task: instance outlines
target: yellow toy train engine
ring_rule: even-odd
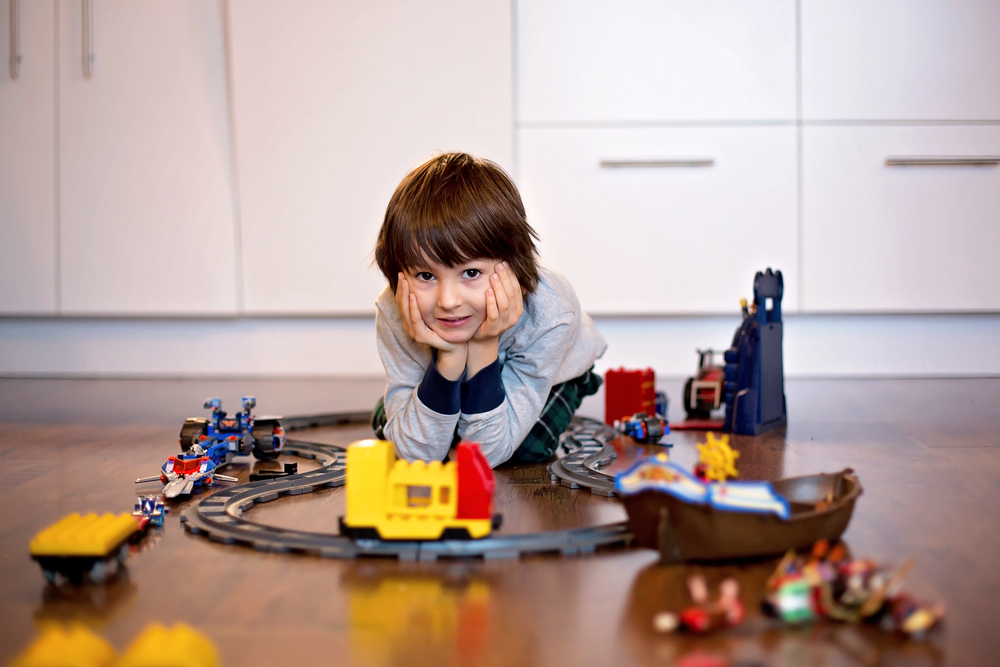
[[[348,448],[346,490],[347,515],[340,520],[340,534],[358,539],[373,538],[388,540],[476,539],[488,536],[492,530],[499,527],[501,516],[492,514],[495,479],[486,460],[475,443],[463,442],[456,447],[456,460],[449,463],[396,460],[393,444],[382,440],[366,440],[354,443]]]

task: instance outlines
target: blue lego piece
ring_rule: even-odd
[[[754,309],[749,312],[744,309],[744,319],[734,336],[731,348],[725,352],[725,392],[726,414],[724,430],[735,434],[754,435],[785,425],[787,421],[782,354],[783,324],[781,314],[781,301],[783,293],[783,281],[781,272],[768,269],[764,272],[757,272],[754,282]]]
[[[666,392],[655,392],[656,400],[655,404],[656,410],[656,414],[662,416],[666,419],[668,412],[668,398]]]

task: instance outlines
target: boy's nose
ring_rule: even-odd
[[[451,310],[461,305],[461,296],[455,286],[451,285],[446,281],[443,281],[438,290],[438,306],[444,310]]]

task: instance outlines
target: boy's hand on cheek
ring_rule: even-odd
[[[513,327],[517,322],[523,313],[523,295],[515,275],[509,269],[505,263],[496,264],[496,271],[490,278],[491,287],[486,291],[486,318],[471,342],[484,342],[490,339],[496,338],[503,332]]]
[[[459,344],[447,342],[425,324],[419,311],[417,299],[415,295],[410,294],[408,282],[404,275],[400,272],[396,293],[396,299],[406,332],[417,342],[428,345],[441,351],[450,352],[458,348]]]
[[[457,380],[465,370],[468,354],[468,347],[466,343],[450,343],[444,340],[424,322],[420,313],[416,297],[409,292],[409,285],[404,275],[399,273],[396,294],[397,305],[401,314],[405,331],[417,342],[427,345],[438,350],[437,361],[438,371],[446,378],[450,380]]]

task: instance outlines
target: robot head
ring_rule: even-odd
[[[256,406],[256,402],[255,397],[249,396],[242,398],[243,411],[248,411]]]
[[[208,409],[217,410],[221,409],[221,401],[218,397],[206,399],[204,405],[204,409]]]

